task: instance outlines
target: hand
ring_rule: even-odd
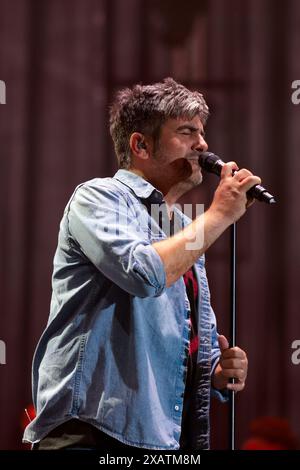
[[[229,220],[230,224],[239,219],[245,212],[247,207],[249,207],[253,202],[253,200],[247,200],[247,191],[255,185],[261,183],[261,179],[258,177],[253,175],[249,170],[245,169],[239,170],[235,162],[229,162],[224,165],[221,174],[221,179],[218,187],[215,193],[211,208],[219,213],[224,217]]]
[[[221,352],[219,363],[216,368],[212,380],[212,385],[219,390],[227,388],[227,389],[235,391],[240,391],[244,389],[247,375],[248,365],[248,361],[246,353],[238,347],[229,348],[228,341],[224,335],[219,335],[218,339]],[[235,384],[229,383],[229,378],[235,378]]]

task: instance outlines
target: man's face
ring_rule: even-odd
[[[199,154],[207,150],[208,146],[204,138],[204,131],[201,119],[197,116],[191,120],[183,119],[169,119],[163,124],[161,129],[158,147],[152,156],[152,158],[157,178],[161,180],[163,185],[170,187],[178,183],[185,192],[202,183],[202,175],[199,163]]]

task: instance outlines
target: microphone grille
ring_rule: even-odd
[[[205,170],[209,172],[211,172],[219,174],[219,169],[217,173],[215,167],[216,163],[221,161],[221,159],[216,155],[210,152],[203,152],[199,157],[199,165]]]

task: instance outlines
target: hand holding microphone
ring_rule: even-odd
[[[199,158],[199,164],[204,170],[208,172],[213,173],[219,176],[221,175],[221,171],[225,164],[218,156],[210,152],[203,152]],[[257,199],[257,200],[265,202],[269,204],[273,204],[276,202],[274,196],[267,191],[264,187],[259,184],[256,184],[250,188],[247,192],[248,197]]]

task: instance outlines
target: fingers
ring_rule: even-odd
[[[234,162],[229,162],[222,167],[221,178],[217,189],[216,189],[210,211],[223,216],[226,223],[230,224],[238,220],[245,213],[246,209],[252,203],[251,199],[248,203],[248,195],[247,193],[250,188],[261,182],[260,178],[252,174],[249,170],[245,169],[238,170],[237,164]]]
[[[230,390],[237,392],[243,390],[245,386],[245,382],[247,377],[247,366],[244,368],[223,368],[222,371],[222,376],[226,379],[228,380],[226,387],[229,391]],[[234,383],[230,382],[230,381],[233,377],[234,379]]]
[[[222,375],[227,378],[236,378],[242,381],[246,379],[248,367],[248,361],[245,352],[242,357],[233,357],[227,358],[229,359],[224,358],[224,354],[222,354],[220,360],[220,364],[222,368]]]
[[[251,188],[256,185],[257,185],[261,184],[261,180],[259,177],[253,175],[246,177],[240,181],[240,185],[241,189],[246,192]]]
[[[241,391],[245,386],[245,382],[247,377],[248,365],[248,361],[246,353],[238,347],[228,348],[221,348],[226,345],[227,340],[224,336],[220,335],[219,339],[219,343],[221,351],[221,355],[219,363],[222,371],[221,373],[223,377],[227,380],[226,388],[235,392]],[[234,378],[234,383],[230,383],[230,378]]]
[[[241,189],[246,192],[252,187],[258,184],[261,184],[261,179],[257,176],[253,175],[253,173],[248,170],[243,168],[239,170],[237,164],[234,162],[228,162],[223,166],[221,174],[221,178],[232,177],[240,183]]]
[[[226,178],[224,177],[232,176],[235,171],[237,172],[238,171],[238,167],[236,163],[232,161],[230,162],[225,163],[222,169],[221,174],[221,178]]]
[[[238,347],[234,347],[232,348],[228,348],[228,349],[224,351],[220,351],[222,352],[222,358],[225,359],[238,358],[242,359],[246,359],[246,354],[243,350]]]
[[[253,175],[249,170],[245,169],[241,169],[236,172],[232,177],[240,183],[240,188],[244,190],[243,191],[247,192],[249,189],[258,184],[261,184],[261,179],[257,176]]]
[[[225,377],[229,379],[231,378],[238,379],[243,382],[246,376],[246,371],[243,369],[234,369],[236,368],[229,369],[225,368],[222,370],[222,374],[224,378]]]
[[[233,390],[231,391],[237,392],[242,391],[245,387],[245,382],[243,381],[244,382],[233,383],[235,384],[228,383],[226,387],[229,390]]]
[[[243,168],[235,172],[233,176],[236,180],[240,182],[244,180],[246,178],[254,175],[248,170]]]
[[[230,359],[222,359],[222,367],[225,369],[243,369],[243,370],[247,368],[247,361],[244,359],[236,358]]]

